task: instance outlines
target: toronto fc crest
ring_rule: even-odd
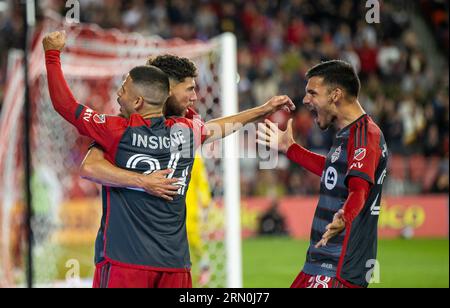
[[[339,146],[332,155],[331,158],[331,163],[335,163],[339,158],[341,153],[341,146]]]

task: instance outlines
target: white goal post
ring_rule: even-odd
[[[227,269],[227,286],[234,288],[242,288],[243,284],[242,279],[241,235],[240,214],[240,192],[239,153],[238,146],[239,142],[237,134],[233,134],[224,140],[224,146],[227,150],[224,163],[227,166],[224,171],[224,185],[226,188],[224,194],[226,217],[226,237]],[[221,84],[222,102],[228,102],[223,105],[223,110],[224,116],[232,115],[238,113],[237,80],[237,45],[235,36],[230,33],[226,33],[221,36],[222,62],[222,82]]]

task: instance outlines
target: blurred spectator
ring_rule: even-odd
[[[286,225],[284,217],[280,214],[278,202],[274,200],[270,208],[264,213],[263,213],[259,219],[258,234],[261,235],[287,235]]]
[[[444,51],[448,54],[449,48],[449,2],[445,0],[420,0],[421,9],[422,9],[427,20],[430,24],[433,32],[439,44]]]
[[[377,63],[383,76],[384,77],[388,77],[393,75],[401,69],[399,67],[401,59],[401,53],[398,47],[394,45],[390,38],[380,49],[377,58]]]
[[[448,158],[447,160],[443,160],[440,165],[439,168],[438,174],[431,189],[431,192],[436,193],[444,193],[449,191],[449,163]]]

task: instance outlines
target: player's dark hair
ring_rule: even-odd
[[[178,82],[183,82],[187,78],[193,78],[197,77],[197,69],[194,63],[190,60],[186,58],[176,56],[174,55],[166,54],[151,58],[147,60],[147,65],[151,65],[155,66],[159,68],[167,74],[169,78]]]
[[[360,80],[353,67],[351,64],[341,60],[331,60],[316,65],[309,70],[306,74],[306,78],[309,79],[313,77],[322,77],[325,84],[332,86],[339,86],[343,88],[347,93],[353,97],[358,97],[361,86]]]
[[[153,92],[151,97],[157,97],[164,101],[157,101],[152,103],[163,103],[169,94],[170,87],[169,80],[167,74],[160,69],[154,66],[149,65],[147,66],[139,66],[135,67],[129,72],[129,76],[130,76],[134,84],[138,85],[143,87],[149,91]]]

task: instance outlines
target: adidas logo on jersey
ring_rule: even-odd
[[[379,197],[379,195],[377,195],[375,199],[370,208],[371,212],[371,215],[374,216],[379,216],[381,207],[376,205]]]

